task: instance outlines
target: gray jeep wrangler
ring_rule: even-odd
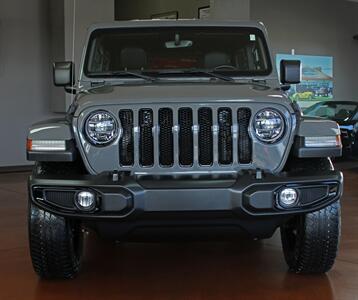
[[[81,64],[79,79],[75,81],[73,62],[54,63],[54,83],[76,96],[66,116],[33,125],[28,132],[27,159],[37,163],[29,180],[29,235],[31,256],[35,271],[41,278],[73,278],[80,269],[84,230],[91,229],[103,237],[117,241],[130,240],[160,240],[185,236],[189,238],[237,238],[241,233],[255,239],[270,238],[280,227],[284,255],[290,270],[297,273],[322,273],[331,269],[336,256],[340,234],[340,201],[343,179],[342,174],[334,169],[329,157],[340,156],[342,151],[339,128],[335,122],[303,116],[298,106],[287,98],[284,91],[301,79],[300,61],[282,61],[280,82],[270,54],[266,31],[262,24],[251,22],[167,21],[154,20],[121,22],[91,26]]]

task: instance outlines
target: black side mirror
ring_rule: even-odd
[[[281,60],[280,67],[280,79],[281,83],[285,85],[288,84],[299,84],[301,81],[302,76],[301,61],[297,60]]]
[[[60,87],[70,87],[74,85],[75,84],[74,63],[72,62],[55,62],[53,66],[53,77],[54,85]]]

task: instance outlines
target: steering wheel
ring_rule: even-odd
[[[234,66],[230,65],[221,65],[214,68],[215,71],[219,70],[228,69],[232,70],[236,70],[238,69]]]

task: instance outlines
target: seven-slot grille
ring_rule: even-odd
[[[122,127],[122,137],[119,144],[119,155],[121,167],[129,167],[134,165],[144,168],[156,167],[167,168],[175,166],[182,168],[196,167],[227,166],[238,164],[250,164],[252,159],[252,143],[249,133],[249,128],[251,113],[250,108],[242,108],[234,109],[226,107],[215,108],[205,107],[194,109],[188,107],[174,108],[163,107],[158,109],[146,108],[135,110],[120,110],[119,117]]]

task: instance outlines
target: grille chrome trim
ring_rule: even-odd
[[[252,143],[249,131],[250,120],[252,115],[251,108],[228,105],[183,107],[179,106],[165,107],[126,108],[119,111],[119,117],[122,112],[132,112],[133,144],[133,165],[126,165],[120,164],[120,170],[132,171],[137,174],[169,174],[196,173],[217,174],[221,172],[226,173],[235,173],[245,165],[252,168],[252,148],[249,153],[250,161],[242,159],[242,150],[241,140],[243,136],[250,141],[250,148]],[[239,119],[243,114],[246,118],[243,122]],[[123,149],[119,141],[119,152]],[[120,161],[124,154],[119,153]],[[165,156],[164,161],[161,155]],[[163,137],[168,140],[163,141]],[[168,127],[171,127],[171,132]]]

